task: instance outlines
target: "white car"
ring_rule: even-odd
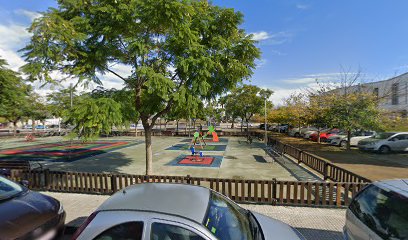
[[[144,183],[130,186],[114,194],[101,205],[85,222],[74,235],[71,239],[85,240],[92,239],[96,240],[109,239],[162,240],[214,240],[218,239],[263,240],[277,239],[282,240],[301,240],[305,239],[297,230],[282,222],[254,212],[244,209],[226,197],[205,187],[184,184],[158,183]]]
[[[372,137],[359,141],[358,146],[359,150],[376,151],[382,153],[388,153],[392,151],[408,151],[408,132],[404,132],[394,133],[387,132],[383,133],[379,133]]]
[[[375,132],[373,131],[366,131],[368,132],[363,132],[353,133],[351,138],[350,139],[350,146],[357,146],[359,141],[364,139],[369,138],[375,135]],[[347,136],[343,131],[341,134],[335,135],[329,137],[327,142],[332,145],[343,147],[346,147],[347,143]]]
[[[304,136],[305,133],[311,131],[316,131],[317,129],[313,127],[308,127],[304,128],[294,128],[289,131],[288,135],[290,136],[299,137]]]
[[[387,239],[391,240],[404,239],[408,239],[408,179],[395,179],[375,182],[366,187],[357,194],[351,202],[347,210],[345,225],[343,229],[343,235],[345,240],[380,240]]]

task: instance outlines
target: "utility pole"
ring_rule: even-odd
[[[70,87],[70,105],[72,111],[73,103],[73,85],[71,82]]]
[[[264,105],[265,121],[264,130],[265,128],[265,134],[264,139],[265,145],[266,147],[268,142],[267,137],[267,109],[266,111],[267,106],[267,102],[266,99],[267,99],[265,96],[264,101],[265,105]]]

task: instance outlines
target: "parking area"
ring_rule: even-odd
[[[342,227],[344,226],[345,218],[345,209],[316,208],[304,207],[273,206],[269,205],[262,205],[242,204],[243,207],[248,209],[282,221],[296,228],[309,240],[342,240]],[[67,217],[66,222],[68,227],[74,228],[79,226],[85,218],[89,215],[104,201],[109,197],[107,196],[80,194],[44,192],[43,193],[51,196],[62,202],[67,213]],[[69,239],[68,234],[65,239]]]
[[[408,153],[400,153],[380,154],[376,153],[359,151],[356,147],[348,151],[342,148],[336,146],[332,146],[324,143],[321,144],[300,138],[291,137],[281,134],[274,134],[274,137],[285,143],[317,155],[337,165],[364,177],[374,180],[390,179],[397,178],[408,178]]]

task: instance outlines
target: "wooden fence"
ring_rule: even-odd
[[[371,180],[340,167],[317,156],[295,147],[281,142],[270,137],[268,139],[268,144],[272,146],[276,151],[282,154],[286,154],[297,160],[298,164],[302,163],[319,173],[323,176],[324,180],[328,179],[337,182],[354,182],[367,183],[371,182]]]
[[[19,170],[13,170],[10,178],[17,181],[23,179],[30,179],[29,188],[35,190],[77,193],[100,194],[105,194],[110,195],[117,191],[130,185],[148,182],[173,183],[181,183],[204,186],[219,192],[227,196],[238,203],[258,203],[284,205],[345,207],[350,203],[350,200],[368,183],[322,182],[279,181],[275,179],[267,180],[247,180],[231,179],[203,178],[187,176],[154,176],[119,174],[89,173],[79,172],[64,172],[44,170],[27,171]]]

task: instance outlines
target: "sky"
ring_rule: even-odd
[[[320,81],[336,81],[341,73],[361,71],[363,81],[368,82],[382,80],[404,73],[408,71],[408,15],[406,11],[408,7],[408,1],[404,0],[334,0],[330,1],[324,0],[307,1],[303,0],[214,0],[213,4],[234,9],[244,14],[244,22],[241,27],[249,34],[253,34],[254,39],[258,40],[257,46],[261,49],[262,54],[261,59],[257,60],[257,67],[249,83],[274,90],[271,100],[277,105],[281,104],[283,98],[287,97],[292,93],[308,87],[314,87],[316,79]],[[13,69],[17,70],[24,62],[18,50],[25,46],[30,36],[26,29],[34,18],[39,16],[39,12],[44,11],[49,7],[57,7],[56,2],[51,0],[0,0],[0,57],[5,58]],[[120,88],[122,84],[111,76],[105,76],[104,88],[116,87]],[[51,90],[47,87],[38,91],[44,94]]]

